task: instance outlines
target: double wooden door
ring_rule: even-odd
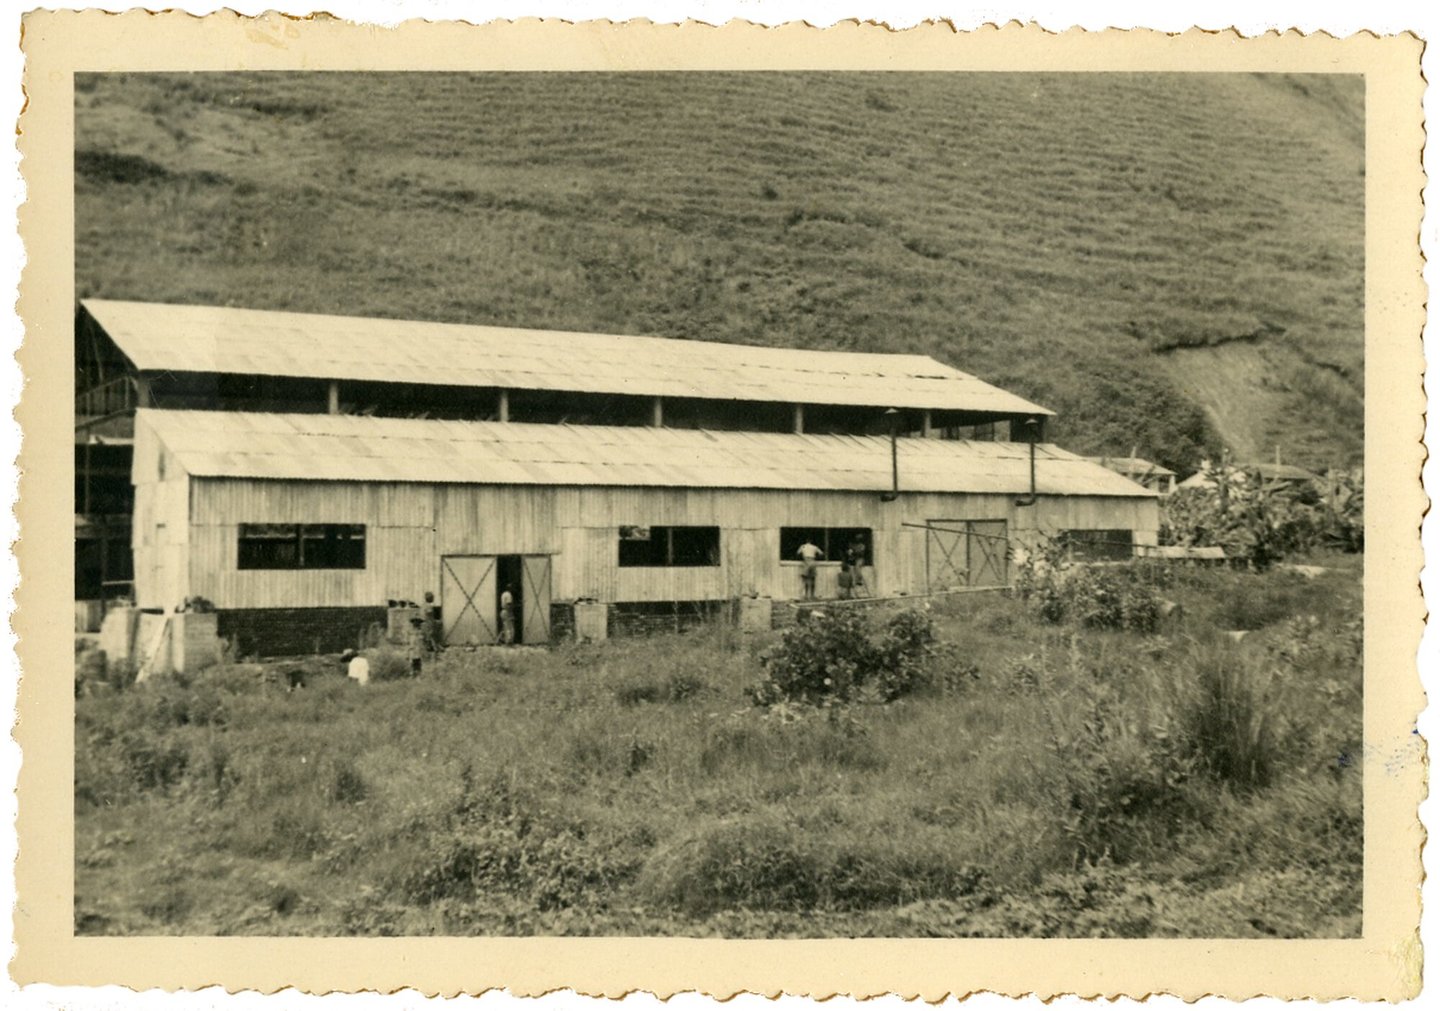
[[[444,641],[448,645],[491,645],[500,641],[499,571],[502,555],[450,555],[441,558],[441,599]],[[520,583],[514,596],[518,599],[520,613],[516,615],[521,641],[536,644],[548,642],[551,634],[550,616],[551,598],[551,558],[547,555],[518,555]]]

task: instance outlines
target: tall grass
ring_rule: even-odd
[[[1168,587],[1190,617],[1155,634],[1044,622],[1021,600],[975,594],[936,606],[932,688],[888,703],[758,708],[746,696],[775,640],[716,629],[539,651],[449,651],[417,679],[351,685],[336,662],[293,693],[263,679],[258,665],[213,668],[189,684],[161,681],[76,700],[77,927],[86,933],[207,932],[225,933],[987,934],[1256,933],[1252,918],[1279,932],[1349,933],[1358,922],[1360,850],[1340,837],[1360,825],[1360,768],[1357,573],[1326,576],[1315,587],[1316,614],[1279,620],[1239,642],[1202,635],[1194,617],[1246,580],[1277,580],[1280,574],[1198,573]],[[1246,911],[1247,882],[1265,908]]]

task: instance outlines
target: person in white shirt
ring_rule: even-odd
[[[342,656],[342,660],[348,660],[347,677],[361,686],[368,684],[370,677],[369,663],[368,659],[352,650],[347,649]]]
[[[501,641],[505,646],[514,644],[516,630],[514,608],[514,599],[511,586],[507,584],[504,588],[499,599],[500,607],[501,631]]]
[[[817,566],[818,560],[824,557],[824,551],[808,540],[796,552],[803,562],[802,581],[804,592],[804,599],[811,600],[815,599],[815,593]]]

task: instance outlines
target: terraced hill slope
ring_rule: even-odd
[[[95,75],[76,81],[78,295],[655,334],[775,345],[925,352],[1061,411],[1054,435],[1075,451],[1145,454],[1184,471],[1224,443],[1240,457],[1271,457],[1277,444],[1288,461],[1320,466],[1356,462],[1362,449],[1363,82],[1341,76],[875,74],[504,75]]]

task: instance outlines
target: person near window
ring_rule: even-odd
[[[816,576],[818,560],[824,557],[824,551],[808,539],[796,552],[803,564],[802,575],[802,582],[804,599],[811,600],[815,599]]]
[[[864,571],[867,556],[865,541],[862,535],[856,534],[846,550],[845,558],[846,566],[850,576],[850,588],[853,595],[858,596],[862,594],[868,595],[868,587],[865,580]]]

